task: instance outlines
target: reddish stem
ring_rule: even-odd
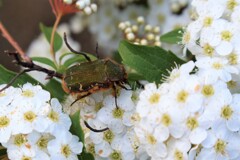
[[[1,22],[0,23],[0,31],[2,32],[2,36],[15,48],[18,53],[22,58],[23,59],[28,62],[32,61],[31,60],[28,56],[26,56],[24,52],[20,46],[18,44],[12,37]]]

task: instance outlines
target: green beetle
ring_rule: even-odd
[[[46,73],[48,75],[48,79],[55,77],[62,79],[62,87],[66,93],[73,94],[77,94],[77,98],[72,104],[81,99],[92,94],[101,90],[104,90],[112,88],[114,92],[116,104],[117,107],[116,94],[116,86],[119,86],[124,89],[129,90],[123,85],[127,83],[127,74],[123,65],[119,64],[113,60],[107,58],[103,59],[99,59],[92,61],[86,53],[82,52],[78,52],[71,48],[67,41],[66,34],[64,34],[64,39],[65,43],[72,53],[83,55],[87,61],[87,62],[80,63],[72,66],[66,70],[63,74],[44,68],[32,62],[25,62],[20,59],[17,53],[8,53],[14,56],[18,65],[27,68],[15,76],[11,82],[7,86],[0,90],[0,92],[10,86],[14,82],[17,77],[26,72],[34,71],[38,71]]]

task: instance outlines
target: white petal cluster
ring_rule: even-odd
[[[197,62],[196,64],[199,69],[207,75],[211,75],[208,79],[209,82],[213,82],[219,79],[223,80],[224,82],[228,82],[234,80],[232,75],[239,75],[239,65],[240,60],[239,58],[240,54],[239,50],[240,50],[239,44],[240,40],[240,32],[238,20],[237,16],[239,11],[240,3],[236,0],[222,0],[218,1],[210,0],[205,1],[201,0],[193,0],[192,5],[194,8],[197,15],[196,20],[190,23],[186,29],[183,35],[182,43],[185,45],[185,49],[189,50],[196,56]]]
[[[225,159],[236,159],[240,158],[240,152],[239,148],[240,134],[238,133],[240,129],[240,122],[239,118],[240,112],[240,103],[238,102],[240,98],[240,94],[232,94],[228,88],[227,83],[219,78],[214,81],[208,81],[209,75],[204,74],[200,69],[193,74],[192,72],[196,64],[191,61],[181,66],[179,69],[173,70],[168,80],[159,86],[153,83],[145,84],[145,89],[140,93],[136,111],[139,118],[134,127],[135,132],[141,144],[145,146],[145,150],[152,159],[192,159],[202,160],[207,159],[215,159],[215,157],[225,157]]]
[[[81,110],[81,115],[84,120],[88,122],[91,127],[99,130],[104,128],[108,128],[108,130],[101,132],[86,131],[87,140],[86,141],[86,149],[94,155],[96,160],[100,159],[119,160],[125,160],[146,159],[149,157],[140,145],[139,140],[134,131],[134,124],[137,118],[135,115],[136,98],[138,98],[138,93],[130,91],[123,90],[119,90],[118,94],[117,103],[117,108],[115,102],[115,98],[108,92],[102,93],[98,93],[85,98],[85,102],[82,103]]]
[[[22,159],[47,160],[56,160],[63,159],[70,160],[77,159],[77,154],[82,153],[83,144],[79,140],[77,136],[72,135],[69,131],[71,125],[71,121],[68,115],[62,112],[62,106],[56,98],[50,99],[50,93],[42,89],[42,87],[38,85],[34,86],[29,83],[27,83],[18,88],[10,87],[0,93],[0,143],[5,147],[6,147],[9,159],[14,160]],[[6,85],[1,85],[0,88],[2,88]]]

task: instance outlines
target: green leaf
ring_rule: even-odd
[[[17,74],[13,72],[8,70],[1,65],[0,66],[0,84],[6,84],[10,82],[14,77]],[[16,80],[13,84],[14,87],[19,87],[17,86],[22,85],[28,82],[33,84],[35,85],[39,84],[39,82],[35,80],[35,79],[30,76],[26,74],[24,74],[22,75],[16,79]]]
[[[70,130],[71,133],[79,137],[80,141],[84,144],[84,133],[80,124],[80,111],[79,111],[74,114],[75,115],[70,116],[72,123]],[[94,160],[94,156],[90,153],[87,153],[86,148],[84,147],[82,152],[81,155],[80,155],[77,157],[81,160]]]
[[[32,60],[35,61],[45,64],[51,67],[56,70],[57,70],[57,68],[53,61],[52,60],[45,57],[31,57]]]
[[[81,127],[80,122],[80,111],[77,112],[73,115],[70,116],[72,123],[70,130],[72,134],[73,134],[79,137],[80,140],[83,144],[84,142],[84,133]]]
[[[75,53],[75,56],[68,59],[64,62],[63,66],[66,68],[67,68],[73,64],[78,62],[78,63],[82,62],[86,62],[86,61],[85,57],[81,55],[76,55]],[[90,54],[86,54],[90,57],[91,60],[95,60],[96,58],[96,57]]]
[[[167,70],[171,71],[176,65],[177,64],[181,64],[185,63],[184,61],[180,59],[175,55],[171,52],[169,52],[159,47],[154,47],[135,45],[130,43],[126,41],[122,41],[120,44],[118,49],[121,56],[123,60],[123,63],[135,70],[138,74],[142,75],[145,79],[151,82],[161,83],[162,81],[163,75],[168,76],[169,74]]]
[[[67,95],[62,88],[62,86],[60,82],[55,79],[51,79],[45,86],[47,89],[51,91],[52,97],[53,97],[57,98],[60,102],[64,102],[64,99],[65,101]]]
[[[183,29],[176,29],[174,30],[169,32],[161,36],[160,39],[161,41],[166,43],[173,44],[177,44],[182,41]]]
[[[41,31],[45,36],[48,42],[50,43],[51,39],[52,29],[53,31],[52,27],[48,27],[41,23],[40,22],[40,27]],[[56,52],[62,47],[63,41],[60,35],[56,32],[54,38],[54,51]]]

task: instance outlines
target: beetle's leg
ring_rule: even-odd
[[[117,83],[117,85],[126,90],[130,91],[134,90],[131,88],[126,88],[123,84],[119,83]]]
[[[83,96],[77,97],[77,99],[72,102],[70,106],[71,106],[81,99],[86,97],[92,94],[93,93],[89,93]]]
[[[89,129],[94,132],[103,132],[109,129],[110,128],[98,129],[100,130],[92,128],[85,120],[84,122],[85,126]]]
[[[117,93],[116,84],[114,82],[112,86],[113,86],[114,95],[116,108],[118,109],[117,98]]]
[[[100,59],[98,51],[98,43],[96,43],[96,53],[97,59]]]
[[[84,56],[87,61],[91,61],[90,57],[85,53],[83,52],[79,52],[73,49],[69,44],[67,40],[67,37],[65,32],[64,34],[64,39],[65,43],[70,51],[76,54],[79,54]]]
[[[25,73],[32,71],[31,69],[26,69],[22,71],[16,75],[15,76],[6,86],[1,89],[0,90],[1,93],[3,91],[9,87],[15,82],[18,77]]]

